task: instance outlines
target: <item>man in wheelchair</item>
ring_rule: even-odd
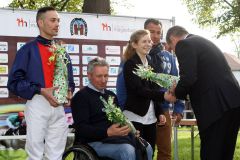
[[[87,144],[94,149],[98,156],[103,157],[108,157],[115,160],[135,160],[140,158],[136,158],[134,139],[130,134],[131,129],[127,126],[121,126],[118,124],[114,124],[109,121],[104,110],[104,106],[100,99],[101,95],[106,101],[109,96],[113,96],[116,104],[118,104],[116,95],[112,92],[106,89],[107,85],[109,65],[102,57],[97,57],[88,62],[87,73],[89,81],[89,85],[85,87],[76,93],[71,102],[72,112],[74,122],[75,134],[75,141],[82,144]],[[152,159],[152,149],[149,144],[146,148],[147,154],[147,158],[150,160]]]

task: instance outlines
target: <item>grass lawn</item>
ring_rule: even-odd
[[[191,137],[190,126],[189,128],[185,127],[181,127],[183,128],[178,128],[178,154],[179,160],[191,160]],[[196,126],[194,133],[194,160],[200,160],[200,139],[198,133],[197,127]],[[240,132],[239,131],[236,147],[235,149],[234,160],[240,160]],[[174,159],[173,152],[173,140],[172,143],[172,159]],[[157,160],[156,156],[157,152],[156,150],[155,153],[154,160]]]
[[[191,135],[190,128],[183,127],[178,129],[178,154],[179,160],[191,160]],[[17,150],[0,150],[0,160],[25,160],[27,156],[24,150],[23,149],[19,149]],[[195,128],[194,137],[194,160],[200,160],[199,152],[200,150],[200,142],[197,128]],[[240,160],[240,133],[239,133],[236,147],[235,151],[234,160]],[[156,160],[156,155],[157,153],[155,152],[154,160]],[[172,154],[173,156],[173,151]]]

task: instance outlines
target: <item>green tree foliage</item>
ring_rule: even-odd
[[[75,12],[83,12],[83,7],[85,13],[100,13],[109,14],[109,6],[110,8],[110,13],[114,15],[114,11],[113,6],[119,5],[122,6],[127,7],[127,8],[132,6],[126,1],[128,0],[120,0],[122,1],[116,0],[12,0],[12,1],[9,6],[9,7],[21,9],[25,9],[36,10],[41,7],[46,6],[52,6],[58,10],[58,11]]]
[[[196,21],[199,25],[203,27],[210,26],[217,26],[218,30],[217,33],[217,37],[218,37],[232,33],[238,33],[240,30],[240,0],[182,0],[187,6],[190,13],[191,13],[196,16]]]
[[[240,58],[240,32],[237,33],[231,34],[230,35],[231,39],[235,46],[235,52],[237,53],[237,57]]]
[[[23,9],[37,10],[39,8],[45,6],[52,6],[58,10],[59,11],[76,12],[82,12],[83,0],[43,0],[14,0],[10,3],[9,7]]]

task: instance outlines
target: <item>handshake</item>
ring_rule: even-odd
[[[177,99],[176,98],[175,93],[176,83],[173,83],[172,87],[164,93],[164,99],[169,102],[172,103],[176,102]]]

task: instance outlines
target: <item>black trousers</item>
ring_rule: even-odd
[[[140,131],[140,136],[146,140],[151,146],[153,150],[153,154],[154,152],[156,141],[156,123],[151,124],[147,125],[142,124],[137,122],[132,122],[135,128]]]
[[[201,149],[200,153],[201,157],[201,160],[233,160],[233,157],[235,149],[237,137],[240,125],[240,107],[237,108],[233,109],[232,109],[224,113],[224,114],[220,119],[215,122],[208,128],[202,132],[198,133],[200,134],[201,144]]]

